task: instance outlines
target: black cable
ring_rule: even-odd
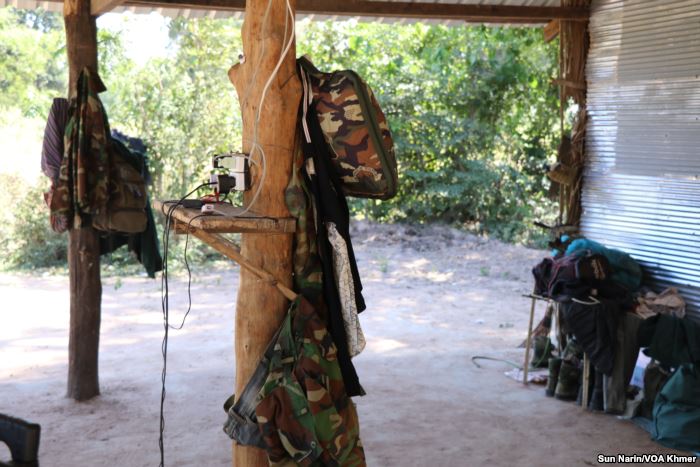
[[[206,214],[197,215],[190,219],[187,225],[187,229],[184,256],[185,263],[188,274],[188,308],[179,327],[169,326],[169,303],[168,260],[169,240],[173,213],[187,198],[201,188],[215,184],[215,181],[202,184],[177,201],[167,201],[163,203],[162,213],[166,215],[166,223],[163,236],[163,268],[161,276],[161,301],[164,320],[164,336],[161,348],[163,358],[162,383],[160,409],[160,430],[159,435],[160,467],[164,467],[164,431],[165,427],[164,406],[166,393],[165,384],[167,372],[168,329],[181,330],[191,309],[192,304],[191,293],[191,271],[187,256],[187,251],[191,224],[195,219],[206,216]],[[241,218],[262,218],[276,221],[278,219],[268,216],[233,216]],[[166,204],[169,204],[166,214],[165,209]]]
[[[184,327],[185,321],[191,310],[192,305],[191,288],[191,284],[192,276],[191,271],[188,260],[187,254],[188,246],[190,235],[190,229],[192,221],[199,218],[208,216],[208,214],[200,214],[190,219],[187,225],[186,239],[185,243],[184,252],[184,260],[185,264],[188,274],[188,285],[187,289],[188,293],[188,307],[186,312],[183,317],[181,324],[177,327],[169,325],[170,329],[176,330],[180,330]]]
[[[161,347],[163,359],[163,367],[161,379],[162,385],[161,391],[160,412],[159,447],[160,453],[160,467],[165,467],[164,454],[164,432],[165,426],[164,411],[164,407],[166,392],[165,386],[167,371],[167,352],[168,340],[169,318],[169,298],[168,275],[168,257],[169,239],[172,220],[172,215],[176,208],[180,205],[191,195],[202,188],[214,184],[210,182],[202,184],[181,198],[180,200],[168,207],[163,236],[163,268],[161,276],[161,302],[164,321],[164,336]]]

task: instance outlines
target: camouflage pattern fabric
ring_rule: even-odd
[[[296,144],[294,153],[291,177],[285,192],[285,201],[290,214],[297,219],[297,227],[294,238],[293,264],[294,280],[294,290],[308,298],[317,307],[322,294],[322,270],[318,250],[313,212],[313,199],[305,182],[302,172],[304,157],[300,144]]]
[[[324,239],[319,236],[319,231],[322,236],[325,229],[323,222],[317,219],[321,206],[316,205],[318,198],[313,192],[308,174],[315,171],[306,163],[313,163],[312,159],[307,159],[301,144],[297,144],[293,157],[293,167],[289,183],[285,193],[287,206],[291,214],[297,218],[297,228],[294,239],[293,256],[294,286],[296,291],[308,299],[325,322],[338,350],[338,359],[348,395],[353,396],[366,394],[361,386],[348,349],[346,329],[344,327],[341,304],[333,302],[334,298],[328,295],[328,284],[323,282],[327,276],[330,283],[334,282],[333,271],[325,271],[322,260]],[[357,303],[358,313],[361,306]],[[365,309],[362,301],[361,309]]]
[[[106,209],[109,193],[109,160],[107,147],[110,132],[105,112],[96,91],[103,88],[98,76],[93,77],[90,71],[85,67],[79,76],[77,83],[77,95],[71,101],[69,112],[70,118],[66,127],[64,146],[64,156],[61,162],[59,177],[50,203],[52,228],[59,232],[78,227]]]
[[[384,199],[388,199],[396,195],[398,174],[392,136],[386,118],[369,86],[354,72],[350,70],[323,73],[316,69],[307,58],[303,57],[299,59],[302,77],[310,84],[312,97],[316,104],[316,111],[324,136],[334,155],[333,164],[342,182],[345,194],[349,196]],[[305,92],[309,91],[305,85]]]
[[[269,374],[258,397],[256,412],[257,421],[267,448],[267,453],[271,466],[334,467],[344,466],[353,467],[366,465],[363,447],[359,437],[359,426],[355,406],[346,394],[340,369],[336,357],[336,348],[323,322],[309,302],[301,296],[293,302],[280,330],[271,358]]]

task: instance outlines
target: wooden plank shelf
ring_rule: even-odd
[[[189,225],[191,233],[198,230],[210,233],[256,233],[275,234],[294,233],[296,229],[296,218],[276,218],[261,216],[252,212],[248,212],[240,216],[244,209],[226,204],[221,204],[216,206],[214,213],[204,215],[197,209],[187,209],[181,206],[174,209],[172,218],[175,222],[174,229],[176,233],[186,233]],[[167,202],[156,200],[152,203],[155,210],[166,216],[170,208],[177,202]]]

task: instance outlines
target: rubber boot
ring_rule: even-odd
[[[547,385],[545,393],[547,397],[552,397],[555,395],[555,391],[557,384],[560,370],[562,362],[562,359],[558,357],[553,357],[549,359],[548,366],[549,371],[548,376]]]
[[[534,351],[531,363],[531,368],[544,368],[548,366],[548,360],[552,355],[553,346],[548,336],[534,336]]]
[[[38,454],[40,434],[40,427],[38,424],[30,423],[20,419],[0,414],[0,442],[6,444],[10,450],[12,461],[11,465],[24,466],[28,467],[38,465]]]
[[[592,393],[589,404],[588,409],[595,412],[602,412],[604,409],[604,402],[603,379],[603,374],[597,371],[595,371],[593,392]]]
[[[583,351],[576,341],[570,338],[562,354],[562,360],[568,361],[576,366],[582,361]]]
[[[555,397],[560,400],[575,401],[578,394],[580,375],[580,371],[576,365],[566,360],[563,360],[560,368],[558,380],[555,390]]]

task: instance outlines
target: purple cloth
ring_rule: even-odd
[[[59,178],[59,172],[64,153],[64,139],[65,129],[69,116],[68,112],[69,108],[68,100],[64,98],[54,98],[49,114],[45,130],[42,151],[41,164],[42,172],[54,182]]]

